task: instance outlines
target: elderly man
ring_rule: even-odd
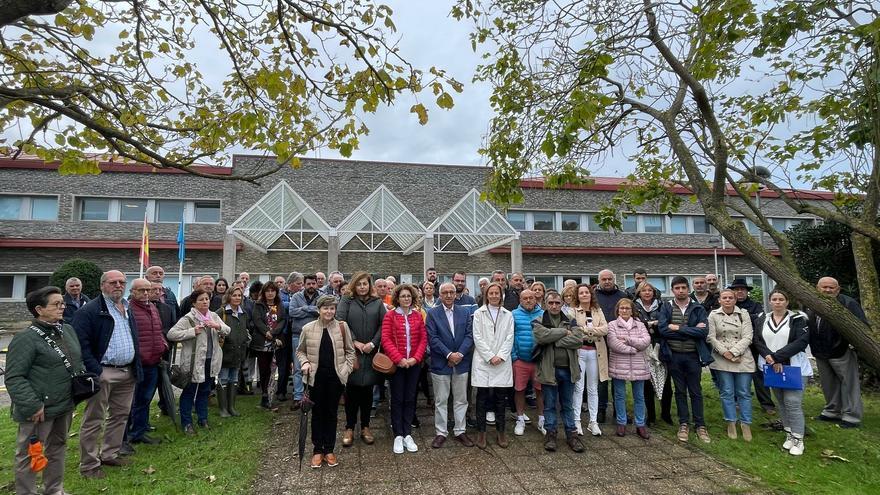
[[[608,269],[604,269],[598,273],[599,283],[595,292],[598,305],[600,306],[607,321],[614,321],[617,317],[615,310],[616,304],[620,299],[627,298],[627,294],[618,287],[615,282],[616,278],[614,272]],[[597,423],[604,423],[606,419],[606,413],[608,402],[608,381],[600,381],[598,384],[598,398],[599,402],[598,406],[597,419]]]
[[[709,290],[706,276],[697,276],[692,279],[693,289],[690,295],[691,299],[700,304],[709,312],[719,307],[718,296]]]
[[[719,285],[718,287],[719,280],[717,274],[711,273],[713,274],[706,274],[705,277],[707,286],[707,290],[714,295],[717,296],[719,291]]]
[[[817,419],[824,421],[838,422],[842,428],[855,428],[861,425],[863,409],[860,387],[857,355],[848,342],[831,323],[825,320],[813,310],[807,309],[810,338],[810,349],[815,358],[819,369],[820,381],[826,403]],[[841,293],[838,281],[831,277],[821,277],[817,284],[817,290],[829,297],[834,298],[859,319],[867,323],[864,311],[856,300]]]
[[[153,284],[145,279],[135,279],[132,283],[129,310],[138,330],[138,345],[143,373],[136,385],[128,427],[127,436],[129,443],[160,444],[161,440],[152,438],[147,435],[149,423],[149,407],[157,387],[158,365],[165,353],[169,348],[163,332],[164,324],[158,307],[150,301],[150,295],[153,290]]]
[[[119,457],[126,425],[130,412],[136,384],[141,380],[142,374],[136,325],[129,311],[129,302],[123,297],[127,279],[122,272],[114,270],[103,273],[101,280],[101,294],[75,313],[73,324],[81,345],[83,361],[86,369],[100,376],[101,390],[87,401],[80,432],[80,471],[83,477],[101,479],[105,477],[102,466],[122,466],[130,464],[130,460]],[[104,432],[102,445],[99,454],[98,439],[103,427]]]
[[[156,307],[162,321],[162,336],[166,336],[171,327],[176,323],[175,314],[177,309],[172,309],[171,305],[161,301],[164,286],[158,282],[151,282],[151,289],[149,297],[150,303]],[[163,392],[164,388],[157,386],[159,394],[159,405],[160,412],[164,415],[168,415],[168,411],[167,406],[170,402]],[[166,351],[162,358],[170,363],[170,353]],[[162,374],[159,374],[158,379],[162,379]],[[152,431],[152,427],[148,427],[148,430]]]
[[[315,273],[315,275],[317,283],[317,287],[319,288],[324,287],[326,280],[326,276],[324,273],[319,271]]]
[[[63,320],[68,323],[72,321],[74,313],[84,305],[91,300],[89,297],[82,293],[82,283],[80,279],[76,277],[70,277],[65,283],[65,293],[63,297],[65,305],[63,316]]]
[[[342,297],[342,287],[345,281],[342,273],[338,271],[334,271],[329,276],[328,282],[326,286],[322,287],[321,292],[324,295],[332,295],[338,298]]]
[[[246,294],[249,287],[250,281],[250,276],[248,272],[241,272],[237,278],[237,281],[241,282],[242,286],[242,288]]]
[[[198,288],[212,295],[215,287],[215,280],[213,276],[209,275],[204,275],[198,279],[194,284],[194,289]],[[192,308],[192,302],[190,296],[188,295],[180,302],[180,311],[178,316],[183,316],[189,313]],[[210,311],[216,311],[220,306],[220,301],[214,300],[217,299],[212,297],[210,307]]]
[[[390,300],[390,292],[388,289],[388,285],[387,281],[383,278],[377,278],[374,283],[374,287],[376,292],[376,296],[385,303],[386,310],[390,310],[392,308],[388,301]]]
[[[540,383],[537,379],[537,365],[534,360],[535,341],[532,330],[532,322],[543,317],[543,310],[537,304],[535,293],[525,288],[518,294],[519,304],[512,312],[514,320],[514,340],[511,356],[514,379],[514,399],[517,421],[513,433],[518,436],[524,435],[525,426],[528,419],[525,413],[526,399],[526,390],[529,382],[532,381],[537,397],[538,430],[545,435],[543,403]]]
[[[145,278],[152,283],[158,283],[163,285],[162,295],[160,297],[160,301],[167,304],[173,310],[172,317],[176,322],[180,313],[179,312],[178,300],[174,292],[168,287],[164,286],[165,270],[160,266],[150,266],[145,273]]]

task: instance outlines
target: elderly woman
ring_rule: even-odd
[[[354,365],[355,353],[352,337],[347,328],[335,319],[337,306],[336,296],[323,294],[316,302],[320,318],[307,324],[303,327],[296,353],[302,372],[304,381],[311,387],[309,396],[313,403],[311,427],[312,431],[313,453],[310,465],[314,469],[320,468],[325,460],[329,467],[338,466],[338,460],[333,451],[335,447],[338,404]]]
[[[5,383],[11,400],[12,419],[19,423],[15,460],[15,494],[37,494],[36,474],[31,468],[31,460],[28,451],[32,436],[42,442],[44,454],[48,462],[43,472],[44,494],[64,494],[63,481],[65,466],[66,443],[75,405],[71,396],[71,374],[84,371],[79,342],[73,327],[62,323],[65,306],[61,289],[49,286],[34,291],[26,295],[26,305],[34,318],[30,327],[15,334],[8,348]],[[57,352],[52,344],[57,345],[64,357]],[[72,369],[66,368],[65,357]]]
[[[736,423],[738,410],[743,439],[748,442],[753,438],[750,429],[752,418],[751,384],[752,374],[756,366],[750,348],[753,338],[753,330],[749,312],[736,306],[736,295],[732,289],[724,289],[719,294],[720,308],[709,312],[707,342],[711,347],[714,360],[709,366],[717,375],[723,416],[727,424],[728,438],[737,439]]]
[[[179,409],[182,427],[185,434],[190,436],[195,434],[192,422],[192,411],[194,403],[199,426],[203,429],[209,429],[208,420],[208,399],[211,381],[218,375],[221,368],[223,354],[219,341],[221,337],[225,338],[230,332],[230,327],[223,322],[220,316],[210,310],[211,293],[197,288],[190,296],[193,306],[189,313],[185,314],[169,331],[167,337],[169,341],[183,342],[179,352],[181,369],[185,371],[192,370],[191,383],[184,388],[179,399]]]
[[[612,379],[615,412],[617,427],[616,432],[617,436],[625,436],[627,420],[626,407],[626,383],[631,382],[634,407],[634,419],[637,435],[644,439],[650,438],[646,423],[646,410],[644,392],[644,383],[650,379],[650,372],[645,356],[645,351],[650,344],[650,336],[644,324],[634,317],[634,302],[625,298],[618,301],[615,307],[616,319],[608,323],[607,343],[609,350],[609,373]]]

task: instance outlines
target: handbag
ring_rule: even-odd
[[[343,342],[345,347],[351,345],[349,332],[347,326],[344,321],[339,321],[340,330],[343,338]],[[360,367],[360,362],[356,353],[353,363],[352,367],[352,371],[357,371]]]
[[[378,350],[373,357],[372,366],[374,370],[381,373],[390,375],[395,373],[397,368],[391,359],[385,354]]]
[[[763,364],[764,380],[764,385],[767,387],[794,390],[803,390],[803,380],[800,367],[784,365],[781,373],[775,372],[772,365]]]
[[[193,375],[196,350],[196,344],[194,342],[191,357],[190,366],[188,371],[183,370],[180,363],[172,364],[170,372],[170,380],[173,385],[178,388],[183,389],[191,383]],[[173,354],[177,355],[177,347],[176,345]],[[174,360],[174,356],[172,356],[172,361]]]
[[[65,353],[61,349],[55,341],[51,338],[41,329],[33,324],[30,328],[43,338],[61,358],[64,365],[71,378],[71,396],[75,404],[77,404],[95,395],[100,389],[100,378],[94,373],[86,371],[79,373],[75,373],[71,364]]]

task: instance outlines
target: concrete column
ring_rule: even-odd
[[[329,233],[328,240],[327,274],[338,270],[340,248],[338,234],[336,229],[331,229]]]
[[[521,241],[520,234],[521,233],[517,232],[514,239],[511,242],[511,273],[519,272],[523,272],[523,267],[522,246]]]
[[[434,251],[434,237],[433,233],[426,233],[423,242],[423,276],[425,272],[426,274],[428,268],[435,266]]]
[[[236,244],[237,244],[235,235],[231,231],[227,230],[224,240],[222,260],[222,276],[228,280],[235,280],[236,275]]]

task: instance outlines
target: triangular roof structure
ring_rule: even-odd
[[[381,184],[377,189],[359,204],[336,228],[340,246],[344,246],[356,236],[368,249],[373,250],[389,238],[402,250],[407,248],[414,243],[420,242],[424,238],[426,230],[424,226],[391,191]],[[369,234],[369,240],[362,238],[361,234]]]
[[[319,237],[327,241],[330,230],[329,226],[290,186],[287,182],[282,180],[226,229],[242,240],[263,252],[267,252],[276,241],[284,235],[296,250],[306,250],[313,241]]]

